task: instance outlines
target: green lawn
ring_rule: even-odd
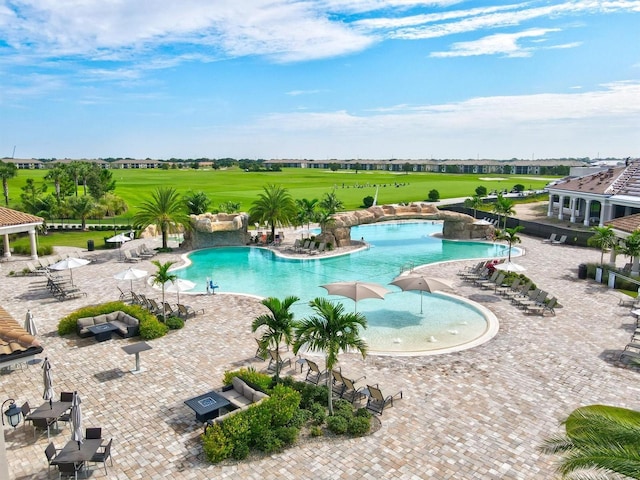
[[[426,200],[430,190],[437,189],[442,199],[473,195],[477,186],[484,185],[488,190],[510,188],[519,183],[528,188],[539,189],[545,186],[553,177],[542,179],[519,175],[475,175],[420,173],[398,173],[371,171],[337,171],[302,169],[285,169],[281,172],[246,172],[233,168],[228,170],[197,169],[167,170],[113,170],[113,177],[116,181],[116,194],[124,199],[129,206],[129,213],[116,221],[123,223],[128,223],[142,201],[149,198],[149,193],[159,186],[173,186],[182,194],[190,190],[205,192],[211,200],[214,208],[226,201],[240,202],[242,210],[246,211],[265,185],[271,183],[285,186],[294,198],[320,198],[335,187],[347,210],[360,208],[363,197],[376,195],[376,188],[372,185],[379,185],[378,204],[418,201]],[[8,181],[12,207],[19,207],[20,187],[24,186],[28,177],[40,183],[47,171],[20,170],[17,177]],[[503,179],[488,181],[481,178],[499,178]],[[50,184],[48,192],[54,190]],[[404,185],[396,188],[395,183]]]

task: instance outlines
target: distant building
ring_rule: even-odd
[[[0,160],[5,163],[11,163],[15,164],[18,169],[24,170],[43,169],[47,168],[46,163],[39,160],[33,159],[22,159],[8,158],[4,158]]]

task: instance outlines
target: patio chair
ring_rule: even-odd
[[[143,247],[144,246],[140,245],[135,252],[135,255],[140,258],[144,259],[148,259],[154,256],[154,254],[146,252]]]
[[[159,306],[155,299],[147,299],[148,304],[148,308],[150,312],[157,316],[162,316],[163,314],[163,308]]]
[[[548,294],[549,293],[543,290],[540,290],[537,295],[537,296],[532,294],[532,296],[528,298],[521,299],[520,298],[516,304],[517,307],[526,311],[531,307],[541,304],[545,301]]]
[[[340,397],[354,404],[367,396],[365,392],[366,387],[362,387],[358,388],[354,384],[359,380],[366,378],[365,376],[355,380],[352,380],[344,376],[342,377],[345,387]]]
[[[84,462],[80,462],[76,463],[59,463],[57,464],[59,475],[60,480],[63,476],[68,477],[73,477],[77,480],[78,476],[78,471],[81,471],[84,467]]]
[[[545,243],[551,243],[555,241],[557,236],[557,234],[556,233],[552,233],[549,238],[543,240],[542,242]]]
[[[26,428],[26,426],[27,422],[31,422],[31,419],[27,417],[31,411],[30,405],[28,401],[25,401],[21,407],[21,411],[24,421],[24,428]]]
[[[45,448],[45,453],[47,460],[49,472],[49,476],[50,475],[51,467],[54,466],[52,462],[54,461],[59,449],[56,449],[53,443],[52,442]]]
[[[204,314],[204,309],[198,309],[197,311],[192,307],[188,305],[181,304],[177,304],[178,310],[178,316],[181,318],[186,320],[186,319],[197,316],[197,312],[202,312],[200,313]]]
[[[504,295],[511,290],[516,291],[517,291],[521,281],[520,277],[516,277],[510,285],[506,285],[496,286],[495,292],[499,295]]]
[[[38,437],[37,433],[38,429],[42,430],[44,432],[46,429],[48,441],[50,439],[50,427],[55,424],[57,424],[57,419],[53,418],[49,419],[43,418],[31,418],[31,422],[34,428],[34,440]]]
[[[125,301],[131,303],[133,303],[133,292],[124,292],[120,287],[116,287],[120,293],[119,298],[120,301]]]
[[[257,344],[257,348],[254,357],[263,361],[265,361],[267,357],[268,354],[263,349],[259,339],[256,338],[255,340]]]
[[[107,470],[106,461],[110,459],[111,466],[113,466],[113,462],[111,454],[111,448],[113,439],[110,439],[108,443],[100,447],[101,451],[100,450],[91,457],[91,462],[98,463],[103,463],[105,470],[105,474],[108,474]]]
[[[268,350],[270,359],[267,367],[267,371],[275,371],[276,369],[280,371],[284,367],[285,363],[292,367],[291,358],[283,359],[280,354],[279,350]]]
[[[316,363],[308,359],[307,358],[306,363],[308,366],[308,370],[305,379],[305,381],[318,385],[323,376],[327,374],[327,370],[321,371]]]
[[[489,278],[484,278],[474,279],[473,281],[474,285],[482,287],[482,285],[489,283],[493,284],[500,273],[497,269],[491,275]]]
[[[167,316],[173,316],[178,317],[178,311],[173,309],[168,302],[164,302],[164,311]]]
[[[367,388],[369,392],[369,395],[366,408],[372,411],[381,415],[387,406],[393,406],[393,399],[399,395],[401,399],[403,395],[401,391],[394,395],[390,395],[385,398],[377,384],[372,386],[367,384]]]
[[[102,428],[100,427],[87,427],[85,430],[85,439],[101,439],[102,437]]]
[[[553,245],[558,245],[563,244],[565,243],[567,239],[567,235],[563,235],[558,239],[560,240],[555,240],[550,243]]]
[[[492,288],[496,289],[497,287],[502,286],[505,277],[505,273],[497,273],[499,274],[495,277],[493,281],[488,282],[484,282],[480,285],[482,289],[486,289],[488,290]]]
[[[526,309],[526,313],[534,313],[539,315],[544,316],[545,312],[550,311],[555,317],[555,311],[554,309],[557,304],[557,300],[556,297],[551,297],[548,301],[533,305],[528,306]]]
[[[345,384],[342,376],[340,370],[332,370],[331,374],[332,376],[332,392],[337,396],[341,397],[343,392],[345,388]]]
[[[125,262],[129,262],[134,263],[141,261],[141,257],[134,257],[131,252],[130,250],[123,250],[123,255]]]
[[[516,288],[503,292],[503,295],[509,299],[513,302],[514,298],[525,295],[531,290],[532,282],[530,281],[520,285]]]

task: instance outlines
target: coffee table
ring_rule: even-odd
[[[113,331],[118,330],[118,327],[110,323],[102,323],[88,327],[88,330],[95,335],[96,342],[101,342],[106,341],[111,339],[112,333]]]
[[[184,401],[184,403],[196,413],[196,420],[203,422],[219,416],[221,409],[229,406],[231,402],[215,391],[212,391]]]

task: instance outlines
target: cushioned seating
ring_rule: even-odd
[[[139,335],[139,322],[136,318],[121,311],[116,311],[107,314],[103,314],[92,317],[85,317],[77,320],[77,334],[81,337],[87,337],[93,334],[89,331],[89,327],[103,323],[110,323],[119,329],[115,331],[122,337],[127,338]]]
[[[254,389],[248,385],[241,379],[237,377],[234,377],[231,386],[223,388],[223,391],[219,393],[230,401],[231,405],[236,408],[225,414],[213,419],[216,422],[220,422],[239,411],[247,409],[252,405],[257,404],[269,396],[265,393]]]

